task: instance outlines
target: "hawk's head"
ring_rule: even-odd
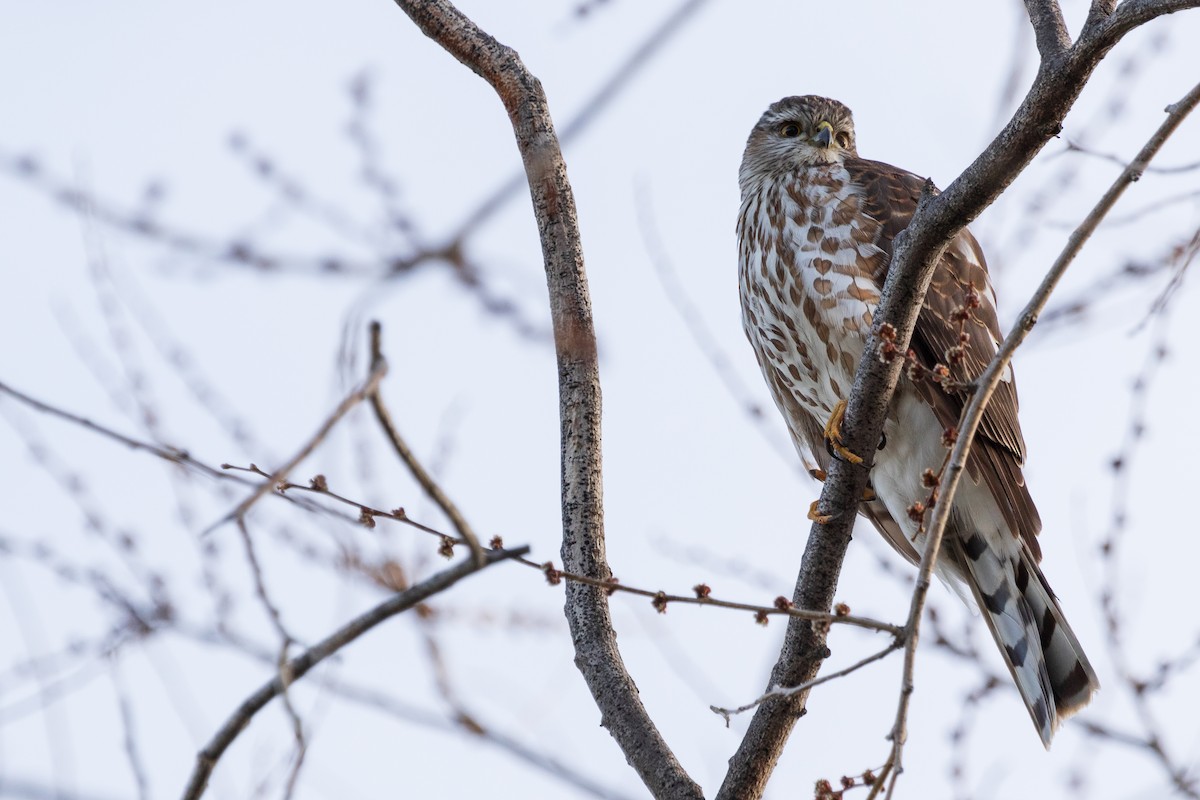
[[[839,163],[847,157],[857,157],[852,114],[849,108],[835,100],[812,95],[785,98],[771,105],[760,119],[750,134],[740,170],[740,181],[743,191],[750,185],[772,176],[802,168]]]

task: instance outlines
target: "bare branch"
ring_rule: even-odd
[[[896,331],[895,342],[901,352],[906,350],[933,271],[948,241],[998,197],[1060,128],[1062,122],[1098,63],[1123,34],[1145,21],[1168,11],[1200,4],[1200,0],[1176,0],[1117,19],[1121,11],[1080,39],[1063,58],[1043,61],[1029,92],[1009,123],[967,169],[936,198],[928,183],[909,226],[897,239],[865,354],[878,353],[885,324]],[[799,608],[829,610],[859,503],[867,484],[870,461],[857,466],[834,458],[819,501],[819,513],[831,520],[812,525],[792,599]],[[722,800],[760,797],[796,720],[804,713],[807,691],[785,698],[773,698],[759,706],[717,797]],[[874,453],[882,432],[886,411],[900,376],[899,360],[887,364],[866,356],[860,360],[842,428],[843,444],[854,453]],[[770,685],[793,686],[812,680],[828,652],[823,631],[806,622],[792,620],[770,681]]]
[[[560,144],[566,144],[584,132],[629,84],[631,80],[684,25],[706,4],[709,0],[686,0],[644,39],[597,90],[580,105],[582,111],[564,125],[559,135]],[[494,215],[527,181],[527,175],[516,174],[495,189],[476,209],[466,216],[456,230],[450,241],[461,241]]]
[[[604,580],[612,576],[606,560],[603,521],[601,442],[601,400],[596,344],[575,203],[544,92],[513,51],[483,32],[446,0],[396,0],[399,5],[427,35],[493,86],[508,112],[525,167],[544,255],[559,372],[561,436],[563,531],[562,559],[568,571]],[[700,798],[703,792],[682,768],[654,725],[620,656],[604,590],[571,581],[566,588],[566,612],[576,650],[576,660],[601,712],[603,722],[654,796]]]
[[[1054,156],[1071,153],[1075,153],[1107,161],[1122,167],[1128,166],[1126,161],[1117,154],[1097,151],[1084,146],[1075,141],[1064,137],[1066,147]],[[1176,174],[1200,169],[1200,160],[1188,163],[1169,166],[1148,166],[1143,170],[1147,173],[1166,174]]]
[[[423,466],[398,431],[384,402],[378,384],[368,395],[377,419],[397,454],[429,497],[439,506],[461,537],[468,545],[477,565],[482,566],[486,556],[477,536],[454,502],[446,495],[431,475]],[[371,322],[370,332],[371,372],[386,370],[386,362],[381,349],[381,325],[377,322]]]
[[[82,416],[72,413],[35,398],[0,381],[0,393],[5,394],[34,410],[63,420],[98,434],[134,450],[146,452],[164,460],[175,463],[210,477],[221,479],[230,477],[218,470],[195,459],[185,449],[141,441],[125,435]]]
[[[258,485],[253,493],[245,499],[232,511],[208,529],[210,531],[230,520],[241,520],[253,505],[265,495],[275,490],[279,483],[285,480],[293,468],[310,455],[313,451],[325,438],[336,424],[353,408],[373,393],[386,373],[386,361],[375,365],[363,384],[343,399],[332,413],[321,425],[313,436],[282,466],[274,470],[269,478]]]
[[[710,710],[724,718],[728,727],[731,716],[743,713],[756,707],[772,697],[785,697],[806,691],[818,685],[850,674],[874,662],[882,659],[891,653],[901,648],[903,640],[898,638],[887,647],[860,660],[843,669],[813,679],[797,686],[785,687],[773,687],[759,697],[749,703],[739,707],[731,709],[714,706],[710,706]]]
[[[942,480],[942,495],[932,514],[907,624],[909,634],[905,649],[904,670],[896,718],[891,735],[893,748],[883,771],[894,770],[893,779],[901,770],[901,756],[906,734],[907,712],[913,689],[913,671],[921,615],[945,529],[953,506],[954,496],[966,463],[972,443],[987,404],[999,383],[1016,350],[1029,334],[1059,281],[1084,244],[1128,186],[1140,177],[1145,166],[1200,100],[1200,84],[1197,84],[1181,101],[1169,107],[1167,118],[1069,238],[1066,246],[1054,263],[992,360],[976,382],[976,388],[959,424],[958,435]]]
[[[1043,61],[1056,59],[1070,48],[1071,42],[1058,0],[1025,0],[1025,5],[1034,31],[1039,52]]]
[[[1090,27],[1095,24],[1099,23],[1113,13],[1117,4],[1117,0],[1092,0],[1087,19],[1085,23],[1085,27]]]
[[[1097,52],[1101,56],[1128,32],[1161,16],[1193,8],[1200,7],[1200,0],[1124,0],[1109,13],[1099,17],[1089,13],[1088,23],[1081,34],[1072,55],[1087,57]],[[1100,0],[1092,4],[1092,12],[1102,2],[1105,8],[1109,7],[1107,0]]]
[[[292,682],[300,679],[318,664],[382,622],[449,588],[460,580],[479,571],[481,567],[472,560],[467,560],[454,567],[445,570],[403,592],[397,594],[351,621],[317,644],[287,662],[275,677],[246,699],[200,752],[183,795],[184,800],[195,800],[203,795],[213,768],[228,748],[254,717],[271,700],[285,691],[284,675]],[[528,553],[527,546],[514,549],[488,552],[483,568]]]

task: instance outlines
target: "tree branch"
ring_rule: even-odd
[[[1058,0],[1025,0],[1025,6],[1035,33],[1037,46],[1043,62],[1057,58],[1070,48],[1071,42]]]
[[[1060,59],[1044,60],[1024,100],[1007,125],[969,167],[939,195],[933,197],[928,184],[909,226],[896,240],[893,255],[866,349],[857,370],[842,429],[843,442],[852,452],[873,454],[882,434],[884,418],[903,366],[900,359],[887,364],[871,356],[879,351],[881,329],[888,324],[896,331],[895,342],[901,353],[906,350],[934,268],[949,240],[999,196],[1060,128],[1062,122],[1097,64],[1125,32],[1160,14],[1200,4],[1200,0],[1162,0],[1156,3],[1135,3],[1140,10],[1120,14],[1133,0],[1128,0],[1108,22],[1083,37]],[[812,525],[793,596],[797,608],[829,610],[871,464],[853,465],[833,459],[819,502],[820,513],[832,516],[829,523]],[[721,800],[760,798],[795,722],[805,711],[807,690],[790,696],[770,699],[759,708],[735,756],[717,798]],[[796,686],[814,679],[828,652],[825,629],[793,618],[788,627],[781,653],[770,679],[770,686]]]
[[[456,505],[442,489],[420,462],[399,432],[383,400],[378,382],[368,396],[377,419],[397,454],[426,493],[439,507],[450,521],[459,535],[467,544],[477,565],[482,566],[486,555],[476,534]],[[372,372],[386,370],[386,360],[382,354],[381,341],[381,326],[376,320],[370,324],[369,334]]]
[[[437,574],[405,591],[399,593],[353,620],[320,642],[281,666],[280,673],[247,698],[199,753],[196,764],[183,794],[184,800],[196,800],[203,795],[213,768],[228,748],[259,711],[271,700],[325,659],[384,621],[447,589],[462,579],[489,566],[528,553],[528,546],[509,550],[489,552],[482,567],[470,559]]]
[[[1085,24],[1085,29],[1100,23],[1114,12],[1117,4],[1117,0],[1092,0],[1087,18]]]
[[[595,337],[574,199],[541,83],[526,70],[516,53],[478,28],[446,0],[395,0],[424,33],[493,86],[509,114],[528,179],[544,257],[559,373],[563,527],[562,560],[567,571],[603,580],[612,576],[606,560],[603,524],[601,453],[601,398]],[[601,712],[602,720],[654,797],[701,798],[700,787],[687,775],[656,729],[620,656],[604,590],[571,581],[566,588],[566,612],[576,650],[576,661]]]
[[[1126,0],[1118,5],[1109,13],[1102,16],[1095,14],[1097,5],[1109,6],[1108,2],[1100,3],[1094,2],[1086,25],[1074,50],[1078,51],[1087,40],[1088,47],[1102,47],[1101,56],[1126,34],[1130,31],[1161,16],[1192,8],[1200,7],[1200,0]],[[1073,55],[1087,55],[1086,50]]]
[[[376,391],[379,383],[385,375],[387,370],[386,361],[372,365],[372,370],[362,385],[344,398],[308,441],[282,466],[274,470],[269,478],[256,486],[255,490],[227,515],[209,527],[206,533],[231,520],[242,520],[251,507],[264,496],[274,491],[279,484],[284,481],[293,469],[313,452],[340,420],[353,408]]]
[[[920,621],[933,570],[953,504],[955,494],[984,411],[1014,354],[1033,328],[1056,286],[1084,244],[1129,185],[1140,178],[1145,167],[1183,120],[1200,101],[1200,83],[1180,101],[1168,107],[1168,116],[1131,163],[1124,170],[1070,237],[1064,249],[1051,267],[990,363],[976,381],[976,388],[958,426],[958,435],[941,482],[941,496],[933,511],[906,627],[908,632],[900,697],[892,733],[892,751],[880,775],[880,786],[889,770],[900,771],[902,750],[906,735],[907,712],[913,689],[913,673]]]

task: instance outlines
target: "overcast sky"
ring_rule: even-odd
[[[487,85],[422,36],[390,2],[126,3],[0,3],[0,381],[133,436],[182,446],[206,464],[273,465],[300,446],[363,371],[364,320],[380,319],[392,372],[383,386],[399,423],[480,532],[533,546],[533,559],[559,561],[557,381],[536,232],[526,196],[516,193],[465,242],[488,296],[513,310],[497,314],[439,263],[386,281],[382,261],[442,242],[520,166],[506,114]],[[741,2],[710,0],[564,150],[577,200],[601,348],[605,409],[605,495],[610,564],[623,583],[682,593],[704,580],[723,598],[765,603],[790,593],[818,486],[801,473],[741,331],[735,275],[736,172],[747,133],[768,104],[788,94],[836,96],[854,109],[860,153],[949,184],[992,138],[1029,85],[1037,58],[1019,2]],[[278,643],[249,582],[235,529],[198,536],[241,497],[0,397],[0,536],[24,555],[0,559],[0,788],[19,780],[82,797],[136,797],[139,790],[122,731],[133,729],[149,798],[178,796],[198,748],[271,667],[175,631],[121,648],[119,656],[58,657],[70,642],[97,642],[117,613],[28,553],[39,541],[80,570],[99,569],[136,596],[148,569],[163,574],[185,626],[212,620],[203,563],[239,598],[233,623],[268,650]],[[1165,314],[1149,315],[1171,278],[1163,271],[1106,293],[1081,322],[1038,329],[1016,359],[1031,490],[1042,512],[1044,568],[1105,687],[1084,717],[1134,734],[1141,730],[1107,652],[1097,597],[1108,579],[1096,552],[1122,502],[1127,526],[1118,583],[1132,665],[1141,671],[1187,650],[1200,629],[1194,586],[1195,387],[1200,368],[1195,281],[1184,279]],[[974,228],[990,258],[1006,327],[1119,165],[1066,150],[1068,140],[1128,160],[1200,74],[1200,12],[1164,19],[1124,41],[1096,73],[1062,133]],[[627,797],[645,793],[606,732],[575,668],[560,597],[537,572],[511,565],[474,579],[446,596],[437,635],[454,689],[480,719]],[[1070,773],[1085,764],[1092,798],[1161,797],[1167,782],[1144,753],[1098,746],[1069,723],[1046,755],[1013,691],[996,692],[977,710],[963,783],[950,788],[950,735],[980,668],[926,647],[921,652],[901,796],[1059,797]],[[659,616],[643,599],[613,598],[621,647],[646,704],[690,774],[714,794],[748,719],[726,726],[707,706],[744,704],[760,693],[784,628],[730,612],[676,606]],[[496,747],[342,701],[318,679],[296,696],[312,739],[297,798],[586,796]],[[461,3],[542,80],[560,131],[678,3],[609,0],[580,19],[572,2]],[[271,595],[302,642],[311,643],[385,595],[321,567],[348,542],[424,576],[441,565],[429,538],[393,525],[367,531],[312,518],[275,503],[251,518]],[[902,667],[896,656],[815,692],[769,787],[769,797],[808,797],[813,781],[880,766]],[[1196,172],[1150,173],[1133,187],[1065,280],[1058,305],[1087,292],[1127,264],[1155,263],[1200,221]],[[297,471],[297,480],[322,472],[349,496],[447,527],[381,446],[366,414],[357,415]],[[444,719],[420,626],[398,619],[356,643],[324,676],[376,687]],[[290,744],[286,718],[273,707],[250,727],[215,771],[212,797],[281,796]],[[864,524],[851,547],[839,594],[857,613],[902,621],[908,590],[877,563],[905,568]],[[149,240],[110,222],[144,216],[203,242],[246,242],[283,258],[276,274]],[[1195,674],[1184,673],[1153,707],[1174,759],[1200,760]],[[369,131],[396,190],[388,202],[417,233],[398,233],[347,132],[355,80],[370,85]],[[681,289],[763,421],[748,416],[667,296]],[[1111,468],[1138,408],[1131,386],[1162,343],[1171,354],[1145,385],[1145,435],[1118,481]],[[1005,674],[980,621],[940,586],[932,597],[953,631],[966,619],[991,671]],[[1200,119],[1190,119],[1159,157],[1167,167],[1200,159]],[[872,635],[836,629],[830,670],[882,646]],[[248,166],[261,154],[313,199],[298,207]],[[54,198],[55,186],[96,196],[89,213],[74,213]],[[53,654],[40,683],[12,666]],[[126,533],[139,544],[133,561],[109,543]],[[1077,31],[1088,3],[1069,0],[1064,11]],[[665,287],[652,260],[657,251],[679,281]],[[37,176],[17,175],[21,158],[37,162]],[[317,274],[324,260],[355,274]],[[356,347],[357,372],[340,356]]]

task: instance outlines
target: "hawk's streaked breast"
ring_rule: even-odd
[[[762,367],[778,376],[771,387],[783,409],[778,391],[786,391],[816,413],[827,415],[849,391],[880,294],[869,272],[886,256],[875,244],[880,226],[862,212],[860,200],[843,165],[833,165],[764,181],[760,191],[749,194],[744,200],[738,222],[741,296],[744,328]]]

